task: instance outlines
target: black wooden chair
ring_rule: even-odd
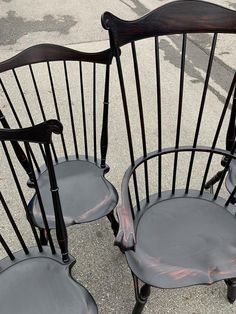
[[[92,297],[85,288],[71,277],[71,269],[76,260],[68,254],[67,234],[60,203],[60,199],[53,165],[50,145],[52,133],[62,134],[62,124],[56,120],[49,120],[29,128],[15,129],[1,129],[0,133],[2,164],[0,202],[1,206],[0,239],[1,247],[0,252],[1,256],[6,255],[0,261],[0,292],[1,314],[13,314],[52,313],[59,314],[72,313],[76,314],[97,313],[97,307]],[[10,141],[14,145],[15,141],[25,141],[25,150],[27,155],[29,168],[31,172],[31,177],[38,198],[42,218],[49,242],[49,246],[42,247],[32,219],[28,212],[24,189],[22,186],[19,172],[12,157]],[[47,163],[50,180],[51,195],[55,212],[56,233],[60,250],[56,248],[52,239],[40,193],[39,187],[33,170],[32,157],[32,151],[29,144],[33,142],[40,143],[45,150],[45,158]],[[8,167],[11,174],[7,178],[2,173]],[[22,214],[24,210],[28,219],[22,220]],[[36,246],[32,248],[32,235]],[[11,190],[8,194],[10,185]]]
[[[236,144],[225,150],[225,138],[230,118],[229,112],[236,83],[235,69],[233,69],[228,83],[229,87],[223,104],[217,99],[218,93],[208,95],[216,89],[211,80],[211,75],[220,76],[222,71],[214,72],[217,65],[218,49],[218,38],[230,33],[236,35],[236,12],[213,4],[201,1],[190,0],[169,3],[134,21],[125,21],[106,11],[102,17],[103,27],[109,31],[110,42],[115,54],[117,65],[126,125],[131,164],[123,179],[121,192],[122,204],[117,210],[119,221],[119,229],[115,243],[124,251],[134,279],[136,302],[133,313],[141,313],[150,293],[150,286],[165,288],[176,288],[200,284],[211,284],[216,281],[225,280],[228,287],[228,300],[233,303],[236,297],[236,219],[230,212],[233,206],[231,202],[236,190],[235,185],[228,198],[224,200],[223,182],[230,162],[235,159],[234,153]],[[213,195],[205,190],[206,183],[217,168],[220,156],[227,157],[226,166]],[[190,70],[196,61],[195,73],[198,68],[206,71],[197,72],[199,79],[192,79]],[[203,69],[198,59],[202,52],[206,61]],[[141,142],[141,158],[136,158],[140,149]],[[175,75],[176,66],[181,69]],[[140,289],[139,279],[144,283]],[[198,38],[192,33],[201,33]],[[208,37],[212,43],[208,45]],[[201,35],[204,43],[202,48]]]
[[[49,119],[56,119],[62,122],[64,131],[60,138],[51,143],[56,176],[60,190],[60,194],[66,226],[88,222],[107,216],[111,222],[115,234],[117,228],[117,224],[112,212],[117,203],[118,196],[114,187],[104,176],[109,170],[106,160],[108,137],[109,78],[110,66],[112,59],[112,53],[110,49],[96,53],[89,53],[81,52],[68,48],[50,44],[41,44],[27,49],[10,59],[0,63],[0,71],[1,75],[0,82],[3,96],[1,100],[2,110],[0,117],[3,127],[24,127],[45,121]],[[55,221],[52,202],[48,188],[50,184],[47,170],[45,166],[45,153],[41,143],[38,150],[34,151],[32,155],[34,166],[37,171],[36,175],[50,229],[55,227]],[[40,213],[39,201],[36,194],[29,203],[30,213],[34,223],[40,230],[42,244],[47,244],[47,238]],[[14,149],[29,178],[28,186],[34,188],[28,164],[27,158],[19,145]]]

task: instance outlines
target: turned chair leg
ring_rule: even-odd
[[[116,219],[115,220],[114,211],[113,211],[107,215],[108,220],[110,221],[112,230],[113,230],[114,236],[116,236],[118,232],[119,226],[119,225]]]
[[[40,236],[40,242],[42,246],[46,246],[48,245],[48,241],[47,234],[45,229],[41,229],[39,230]]]
[[[136,303],[134,308],[132,314],[141,314],[145,305],[150,294],[150,286],[146,284],[144,284],[141,288],[138,297],[136,299]]]
[[[135,295],[136,299],[136,303],[132,312],[132,314],[141,314],[147,301],[151,291],[151,286],[147,284],[144,284],[141,288],[139,292],[139,289],[138,278],[132,273],[133,278],[134,282]]]
[[[225,280],[227,287],[227,298],[231,304],[235,302],[236,298],[236,278],[233,278]]]

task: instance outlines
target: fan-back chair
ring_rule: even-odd
[[[114,187],[104,176],[109,170],[106,159],[108,140],[109,81],[112,53],[110,49],[96,53],[89,53],[81,52],[65,47],[49,44],[41,44],[29,48],[10,59],[0,63],[0,86],[2,93],[0,119],[3,127],[20,128],[25,127],[51,119],[56,119],[62,122],[64,130],[60,137],[50,144],[52,149],[54,166],[60,192],[61,202],[66,226],[88,222],[107,216],[111,222],[115,234],[117,229],[117,224],[112,212],[117,203],[118,196]],[[49,178],[47,169],[45,165],[45,151],[40,143],[39,148],[31,151],[38,184],[42,196],[42,200],[48,220],[49,228],[55,228],[55,220],[52,201],[49,191]],[[40,230],[41,244],[47,244],[47,238],[40,212],[39,200],[36,193],[29,203],[29,211],[34,223]],[[27,157],[19,144],[15,143],[14,149],[19,160],[29,177],[28,186],[34,188],[28,163]]]
[[[109,31],[110,45],[115,53],[124,112],[131,163],[123,178],[121,193],[122,203],[117,212],[119,220],[119,229],[115,243],[124,251],[134,279],[136,302],[133,313],[141,313],[150,293],[150,286],[165,288],[177,288],[200,284],[211,284],[216,281],[225,280],[228,288],[228,300],[234,303],[236,296],[236,219],[230,212],[233,208],[231,202],[236,190],[234,185],[229,196],[224,194],[223,184],[229,163],[234,159],[235,143],[225,149],[225,139],[236,82],[235,62],[228,80],[228,89],[223,94],[224,104],[216,91],[219,86],[215,81],[222,73],[219,60],[223,54],[219,46],[231,47],[236,31],[236,11],[203,1],[189,0],[172,2],[158,8],[139,19],[132,21],[125,21],[106,11],[102,17],[103,27]],[[216,169],[220,156],[226,158],[226,166],[213,195],[205,190],[205,185]],[[144,284],[139,288],[139,278]],[[226,46],[227,38],[231,44]],[[192,73],[197,76],[191,77]]]

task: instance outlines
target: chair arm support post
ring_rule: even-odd
[[[135,236],[133,220],[131,216],[131,213],[128,207],[124,206],[122,206],[117,209],[118,220],[119,224],[119,229],[115,240],[114,245],[118,246],[122,251],[135,250]]]

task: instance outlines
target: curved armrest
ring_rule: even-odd
[[[52,133],[61,134],[63,130],[63,127],[61,123],[57,120],[48,120],[44,122],[31,127],[15,129],[0,129],[0,141],[20,141],[37,143],[48,144],[51,142]]]
[[[126,206],[122,206],[117,209],[117,213],[119,222],[119,228],[118,233],[115,240],[115,245],[119,246],[122,251],[133,250],[134,250],[135,246],[135,235],[133,221],[129,208],[125,207]]]

